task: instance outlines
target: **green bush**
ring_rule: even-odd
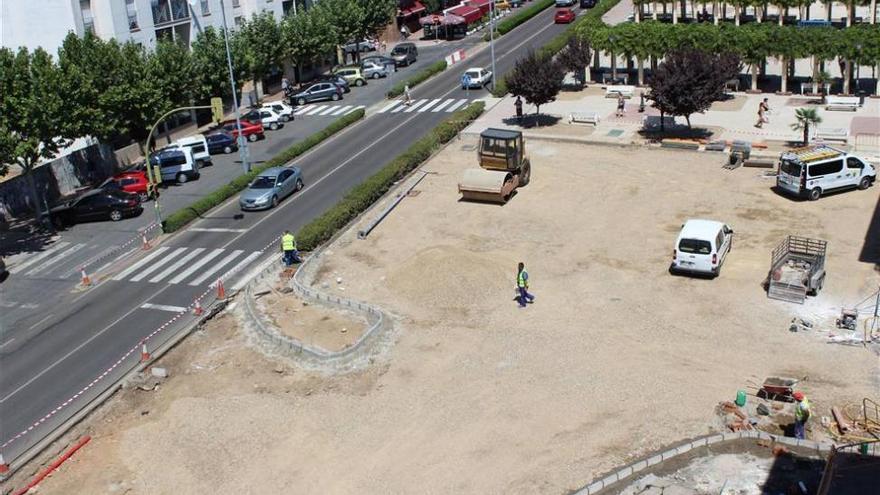
[[[362,119],[366,113],[362,108],[336,120],[322,130],[289,147],[269,160],[255,167],[248,173],[240,175],[228,183],[209,193],[188,206],[169,215],[162,223],[164,233],[175,232],[200,216],[246,188],[251,181],[263,171],[269,168],[283,165],[291,161],[350,125]]]
[[[528,20],[534,17],[542,11],[554,5],[556,0],[539,0],[528,7],[522,8],[515,13],[509,16],[497,23],[495,32],[496,36],[502,36]],[[490,37],[488,31],[484,36],[484,41],[489,41]]]
[[[445,70],[447,66],[445,59],[436,62],[415,75],[409,79],[398,83],[387,92],[387,98],[394,98],[403,94],[404,89],[407,84],[412,88],[428,79],[434,75]]]
[[[434,151],[451,140],[462,130],[482,114],[485,106],[483,102],[476,102],[454,113],[447,119],[368,179],[351,189],[338,203],[303,227],[297,234],[298,247],[304,250],[313,250],[331,237],[379,199],[397,182],[429,158]]]

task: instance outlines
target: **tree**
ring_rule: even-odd
[[[565,75],[561,64],[548,57],[540,57],[531,50],[526,56],[517,61],[512,71],[506,78],[507,85],[511,94],[523,97],[527,103],[536,105],[536,114],[540,113],[540,105],[554,101],[562,87],[563,80]]]
[[[137,132],[138,138],[146,137],[150,127],[165,113],[177,107],[191,106],[198,89],[197,74],[195,73],[193,61],[187,48],[180,43],[172,41],[160,41],[147,59],[146,70],[148,77],[145,98],[153,103],[141,115],[145,120],[134,124],[133,132]]]
[[[78,134],[83,136],[90,135],[105,140],[118,132],[113,109],[102,105],[102,96],[112,83],[112,78],[107,76],[116,72],[117,58],[109,56],[102,40],[88,31],[82,38],[71,32],[66,36],[58,50],[58,65],[62,75],[60,80],[62,85],[61,89],[66,105],[65,118],[81,125]]]
[[[820,117],[816,108],[797,108],[795,114],[796,122],[791,125],[792,130],[803,130],[803,142],[805,146],[809,144],[809,137],[810,127],[818,124],[822,122],[822,118]]]
[[[557,55],[557,61],[561,64],[564,69],[574,72],[582,87],[586,81],[586,69],[589,65],[592,54],[589,43],[585,38],[576,35],[570,37],[566,48]]]
[[[223,30],[209,26],[199,32],[191,47],[191,55],[195,72],[198,76],[196,92],[198,100],[204,100],[212,97],[231,98],[232,92],[230,84],[224,34]],[[233,69],[233,73],[236,83],[236,94],[240,89],[241,85],[250,71],[241,44],[236,41],[236,35],[234,31],[228,31],[224,33],[230,37],[230,47]],[[305,13],[290,18],[306,17]],[[281,42],[283,48],[286,44]]]
[[[651,89],[646,97],[661,113],[661,117],[666,114],[685,117],[690,128],[690,114],[701,113],[708,109],[712,103],[723,98],[725,83],[739,72],[740,66],[739,58],[731,54],[714,55],[693,49],[683,49],[668,54],[665,61],[660,65],[650,81]]]
[[[243,61],[255,83],[260,83],[273,67],[280,65],[283,55],[284,49],[282,41],[282,33],[280,25],[276,22],[273,14],[267,11],[253,16],[242,25],[238,31],[237,42],[240,46],[244,55]]]
[[[337,46],[346,44],[352,42],[360,41],[364,28],[366,16],[361,3],[356,0],[321,0],[313,10],[320,10],[327,18],[331,27],[331,31],[333,38],[333,44]]]
[[[300,71],[303,66],[312,64],[321,56],[333,50],[336,43],[335,33],[329,17],[324,9],[314,8],[295,16],[286,17],[282,25],[282,36],[285,56],[294,62]]]

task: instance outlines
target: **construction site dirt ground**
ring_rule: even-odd
[[[878,358],[865,348],[828,344],[825,337],[841,307],[853,305],[877,289],[879,278],[872,265],[857,261],[880,188],[833,195],[808,203],[777,195],[761,169],[722,170],[726,155],[529,141],[533,169],[531,183],[503,206],[460,202],[456,186],[464,168],[476,166],[474,137],[454,141],[423,168],[429,174],[364,241],[355,234],[387,204],[387,198],[327,248],[317,282],[331,292],[376,304],[393,315],[395,344],[368,369],[347,375],[305,373],[290,363],[257,352],[234,315],[220,316],[160,361],[172,375],[155,391],[124,390],[85,426],[94,440],[41,486],[40,493],[219,494],[260,493],[563,493],[583,486],[595,476],[659,448],[709,432],[718,401],[733,399],[738,389],[773,375],[802,378],[815,412],[814,431],[831,407],[879,395]],[[789,233],[828,240],[826,288],[803,306],[769,300],[762,288],[773,248]],[[684,221],[695,216],[727,222],[735,231],[733,247],[719,278],[712,280],[675,276],[667,273],[677,232]],[[513,299],[518,261],[525,262],[537,302],[521,310]],[[814,321],[814,331],[791,333],[787,327],[795,315]]]

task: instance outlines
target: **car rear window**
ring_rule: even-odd
[[[468,77],[473,78],[478,78],[480,74],[478,71],[468,71],[465,73]]]
[[[801,166],[799,163],[789,160],[783,160],[780,167],[782,172],[788,175],[796,177],[800,177],[801,173]]]
[[[678,248],[680,252],[692,254],[704,254],[706,255],[711,254],[711,245],[709,241],[696,239],[682,239],[679,244]]]

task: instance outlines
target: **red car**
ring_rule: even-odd
[[[105,189],[114,189],[123,191],[138,196],[141,202],[145,202],[154,197],[158,197],[158,190],[154,190],[153,194],[150,194],[149,181],[144,171],[127,171],[113,176],[105,184]]]
[[[242,135],[249,141],[254,142],[265,137],[262,123],[258,122],[253,122],[244,119],[240,120]],[[230,133],[234,138],[238,139],[238,131],[235,120],[232,120],[221,123],[221,128],[225,131]]]
[[[570,23],[574,21],[576,17],[575,13],[571,9],[565,8],[561,9],[558,9],[555,14],[554,21],[557,24],[565,23],[564,24]]]

